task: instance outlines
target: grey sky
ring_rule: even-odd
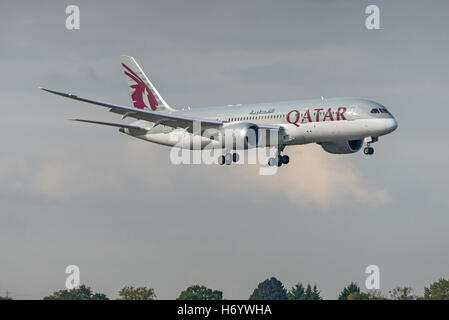
[[[0,139],[0,296],[8,287],[13,297],[37,299],[65,286],[65,267],[71,263],[81,267],[81,281],[114,298],[122,285],[153,286],[159,298],[175,299],[186,286],[199,283],[223,291],[226,299],[246,299],[259,282],[270,276],[276,276],[289,288],[297,282],[315,282],[326,298],[336,298],[340,290],[352,280],[364,285],[366,265],[377,264],[381,271],[381,288],[385,292],[398,285],[411,285],[420,294],[424,286],[441,277],[449,277],[449,201],[447,195],[449,148],[447,92],[449,81],[448,1],[302,1],[185,1],[177,2],[69,1],[1,1],[0,6],[0,94],[1,98]],[[72,117],[107,121],[120,119],[103,109],[53,96],[36,89],[43,86],[129,106],[130,100],[120,65],[119,54],[133,55],[170,105],[177,107],[233,104],[334,96],[356,96],[370,98],[385,104],[399,121],[399,129],[376,144],[376,155],[367,159],[362,153],[339,157],[322,152],[318,146],[298,146],[287,150],[293,161],[276,176],[260,177],[256,166],[173,166],[169,160],[169,149],[127,137],[114,129],[67,122]],[[381,31],[368,31],[364,25],[364,11],[367,4],[378,4],[381,11]],[[81,30],[72,32],[65,29],[65,6],[76,3],[81,9]]]

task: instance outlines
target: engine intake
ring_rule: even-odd
[[[231,124],[224,127],[222,133],[222,142],[223,146],[235,149],[245,149],[258,148],[260,141],[259,128],[256,124],[250,123],[238,123],[236,124]]]
[[[359,139],[361,140],[352,140],[346,141],[330,142],[320,143],[322,147],[326,152],[334,154],[345,154],[354,153],[358,151],[362,148],[363,144],[363,139]]]

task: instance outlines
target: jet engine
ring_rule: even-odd
[[[256,124],[250,123],[235,123],[235,124],[224,125],[221,136],[223,147],[227,148],[238,149],[249,149],[258,147],[260,142],[259,128]]]
[[[362,148],[363,144],[363,139],[358,140],[341,141],[335,142],[328,142],[320,143],[322,147],[326,152],[334,154],[345,154],[354,153],[358,151]]]

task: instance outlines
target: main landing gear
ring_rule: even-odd
[[[275,157],[272,157],[268,159],[268,165],[271,166],[277,166],[279,167],[284,164],[288,164],[290,160],[289,156],[287,155],[281,155],[280,152],[282,152],[284,148],[285,147],[280,147],[282,148],[279,148]],[[234,162],[235,163],[239,161],[239,157],[238,153],[234,153],[226,152],[227,153],[218,157],[218,164],[223,165],[230,165]]]
[[[239,155],[236,153],[232,153],[228,152],[224,155],[219,156],[218,161],[218,163],[221,165],[225,165],[223,164],[230,165],[233,161],[234,163],[239,161]]]
[[[269,166],[276,166],[280,167],[283,164],[288,164],[290,159],[288,155],[277,155],[277,156],[269,158],[268,163]]]
[[[373,155],[374,153],[374,148],[370,146],[373,143],[378,141],[378,137],[367,137],[369,138],[365,138],[366,144],[367,145],[364,149],[363,151],[365,155]]]
[[[284,150],[285,146],[280,146],[276,153],[277,153],[275,157],[272,157],[268,159],[268,165],[271,166],[276,166],[280,167],[283,164],[288,164],[290,160],[288,155],[281,155],[280,153]]]

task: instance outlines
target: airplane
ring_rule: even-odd
[[[364,154],[371,156],[374,152],[372,144],[378,141],[379,137],[393,132],[398,126],[397,120],[384,105],[371,100],[359,98],[327,98],[251,104],[241,104],[213,107],[203,107],[175,109],[168,105],[132,56],[121,55],[121,62],[127,81],[132,101],[132,107],[113,104],[81,97],[77,95],[55,91],[40,87],[45,91],[68,98],[105,107],[111,112],[122,115],[122,120],[129,117],[137,120],[129,124],[77,119],[70,120],[94,124],[118,127],[120,132],[141,139],[158,144],[195,150],[214,149],[223,149],[216,162],[221,165],[229,165],[240,160],[237,150],[272,147],[276,150],[274,156],[268,159],[267,166],[281,166],[289,163],[289,156],[282,153],[287,146],[317,143],[328,153],[337,154],[351,154],[359,151],[365,143]]]

